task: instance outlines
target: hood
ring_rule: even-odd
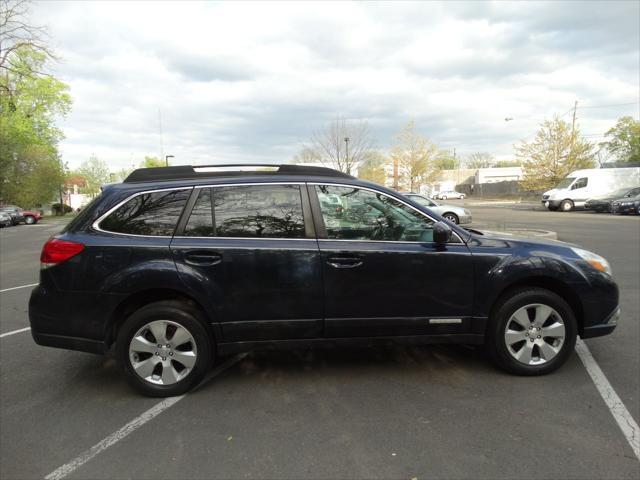
[[[554,189],[549,190],[543,193],[543,195],[547,195],[552,196],[556,193],[558,193],[558,189],[554,188]]]
[[[492,242],[496,242],[508,244],[513,243],[526,243],[532,245],[537,245],[561,247],[580,247],[574,244],[557,240],[547,238],[526,236],[515,233],[502,232],[487,230],[481,230],[482,235],[475,234],[474,237],[476,238],[482,243],[487,241]]]

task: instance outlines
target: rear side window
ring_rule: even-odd
[[[298,185],[252,185],[244,186],[215,187],[213,190],[215,237],[280,238],[305,238],[305,232],[300,187]]]
[[[103,230],[116,233],[155,236],[172,236],[179,217],[191,190],[186,189],[142,194],[136,196],[118,208],[102,221],[99,226]]]
[[[199,191],[198,197],[191,212],[184,231],[184,236],[197,236],[199,237],[214,236],[214,233],[212,217],[212,209],[211,188],[204,188]]]

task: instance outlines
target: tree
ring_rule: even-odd
[[[108,167],[105,161],[99,159],[93,154],[89,159],[82,162],[78,172],[80,174],[86,179],[86,186],[80,191],[93,197],[100,193],[102,185],[109,183],[111,179]]]
[[[399,184],[394,186],[394,188],[403,188],[412,191],[418,190],[421,185],[433,181],[437,175],[438,171],[436,162],[439,152],[437,146],[416,132],[414,122],[410,121],[396,136],[396,144],[392,147],[390,156],[393,163],[397,165],[399,176]]]
[[[45,42],[46,36],[46,29],[42,26],[31,25],[26,22],[29,12],[29,2],[25,0],[0,0],[0,70],[10,73],[21,75],[26,75],[32,78],[46,76],[38,64],[29,64],[27,71],[21,60],[21,54],[26,50],[37,54],[46,61],[55,58]]]
[[[553,120],[545,120],[536,134],[535,139],[530,142],[522,140],[520,144],[515,146],[516,156],[522,163],[524,171],[524,177],[521,183],[526,190],[545,190],[553,187],[571,172],[578,169],[591,168],[595,166],[594,153],[594,145],[580,136],[579,129],[555,116]]]
[[[310,145],[305,146],[306,155],[315,156],[322,164],[348,174],[354,173],[369,151],[373,149],[373,144],[367,122],[363,121],[349,123],[345,118],[336,118],[323,129],[315,132],[312,136]]]
[[[609,130],[605,135],[609,140],[603,144],[611,155],[619,161],[624,162],[640,162],[640,122],[629,116],[619,118],[616,125]]]
[[[312,148],[308,147],[304,147],[294,156],[292,161],[296,164],[311,163],[321,163],[321,157],[318,151],[317,151]]]
[[[389,161],[389,159],[380,153],[375,151],[370,151],[365,157],[358,170],[358,178],[380,184],[381,185],[385,185],[387,178],[386,165]]]
[[[498,168],[511,167],[517,167],[522,165],[521,161],[515,160],[504,160],[502,161],[497,161],[494,166]]]
[[[495,161],[493,156],[486,152],[474,152],[467,157],[466,164],[467,168],[473,169],[486,168],[493,166]]]
[[[164,161],[156,157],[145,156],[143,161],[141,162],[140,167],[145,168],[165,167],[166,165],[166,161]]]
[[[435,161],[435,165],[438,170],[453,170],[458,167],[458,163],[455,158],[450,151],[442,150],[437,155]]]
[[[0,73],[0,200],[9,203],[17,203],[24,207],[38,205],[50,201],[62,184],[63,169],[57,148],[58,143],[63,137],[62,131],[55,126],[56,117],[63,117],[68,113],[71,103],[67,85],[50,76],[43,73],[48,56],[41,48],[32,46],[28,41],[16,43],[13,37],[20,28],[30,28],[20,19],[15,18],[15,9],[9,15],[6,11],[18,5],[21,9],[25,2],[11,3],[5,1],[0,4],[0,60],[1,64]]]

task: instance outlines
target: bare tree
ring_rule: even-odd
[[[45,27],[27,24],[30,2],[26,0],[0,0],[0,69],[11,72],[24,74],[24,69],[18,69],[18,62],[20,61],[19,52],[25,49],[36,52],[49,59],[53,59],[54,55],[46,44],[47,34]],[[33,70],[27,73],[32,76],[46,75],[42,72]]]
[[[495,164],[495,160],[493,156],[486,152],[475,152],[470,154],[467,158],[466,163],[466,167],[472,169],[487,168],[492,166]]]
[[[346,119],[338,117],[323,129],[315,132],[312,136],[310,145],[305,148],[316,152],[319,162],[348,174],[352,174],[359,165],[365,158],[366,154],[374,148],[367,121],[348,122]]]

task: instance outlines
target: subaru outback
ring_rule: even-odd
[[[606,260],[599,255],[562,242],[486,234],[451,223],[419,203],[392,190],[327,168],[291,165],[247,167],[233,166],[215,167],[181,166],[136,170],[122,183],[105,186],[103,192],[58,234],[49,239],[42,249],[40,280],[30,296],[29,313],[33,339],[41,345],[98,353],[114,352],[131,384],[146,395],[161,396],[181,395],[200,381],[219,356],[262,348],[307,348],[317,346],[448,343],[484,344],[492,360],[504,370],[521,375],[541,375],[559,368],[573,352],[577,334],[585,338],[612,333],[619,315],[618,290]]]

